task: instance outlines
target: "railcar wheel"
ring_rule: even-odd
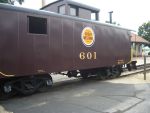
[[[34,93],[39,90],[39,91],[41,90],[45,90],[45,88],[51,87],[53,83],[52,78],[49,74],[42,74],[40,75],[35,75],[31,77],[27,77],[19,79],[16,83],[15,81],[14,88],[21,94],[26,95],[30,95]]]
[[[99,70],[97,74],[97,78],[101,80],[104,80],[108,79],[110,74],[109,73],[108,69],[101,69],[103,70]]]
[[[98,72],[97,74],[97,78],[101,80],[105,80],[106,78],[106,76],[104,72]]]
[[[89,75],[88,72],[87,72],[83,70],[81,72],[80,70],[80,74],[82,78],[83,79],[88,79]]]
[[[19,91],[20,94],[26,95],[30,95],[34,93],[38,88],[36,81],[32,79],[26,78],[24,79],[23,79],[19,81],[16,83],[15,82],[15,87],[17,91]]]
[[[49,77],[46,77],[42,80],[44,80],[43,84],[39,87],[38,91],[40,92],[44,92],[48,90],[48,89],[52,87],[53,83],[53,81],[51,76],[47,76]]]
[[[72,77],[77,77],[78,72],[75,70],[73,71],[68,71],[67,75],[69,78]]]
[[[15,96],[17,92],[15,92],[17,91],[13,89],[12,84],[2,84],[4,83],[0,84],[0,100],[4,100],[9,99],[9,98],[14,96],[14,94]]]
[[[88,79],[88,75],[83,74],[81,75],[82,79]]]
[[[111,70],[111,78],[115,78],[120,76],[121,74],[121,69],[120,71],[119,67],[112,67]]]

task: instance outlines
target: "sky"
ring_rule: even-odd
[[[137,31],[138,31],[138,27],[144,23],[150,21],[150,1],[148,0],[81,0],[72,0],[78,2],[95,7],[99,9],[100,9],[100,22],[105,23],[105,21],[109,21],[109,13],[107,12],[113,11],[113,16],[112,14],[113,21],[121,25],[121,27],[123,27]],[[24,7],[33,9],[37,9],[41,8],[41,6],[42,0],[25,0],[21,7]],[[52,2],[56,0],[46,0],[46,2],[47,4]]]

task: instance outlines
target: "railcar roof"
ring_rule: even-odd
[[[99,9],[94,7],[90,6],[80,3],[70,0],[66,0],[65,1],[67,4],[74,5],[84,8],[88,9],[95,12],[96,11],[97,12],[101,11]],[[58,0],[56,1],[55,1],[46,5],[47,6],[45,6],[40,9],[43,9],[53,4],[64,1],[65,0]]]
[[[51,16],[49,15],[63,18],[66,18],[79,21],[93,23],[94,24],[98,24],[102,25],[116,28],[121,29],[127,30],[130,31],[135,31],[130,29],[129,29],[113,25],[105,23],[102,23],[98,21],[94,21],[86,19],[84,19],[76,17],[65,15],[60,14],[48,11],[40,10],[31,9],[25,8],[20,7],[12,5],[0,3],[0,9],[5,10],[13,11],[20,12],[29,13],[34,14],[38,14],[47,16]]]

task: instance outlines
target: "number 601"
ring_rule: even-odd
[[[79,54],[79,58],[82,60],[86,60],[85,59],[91,60],[94,59],[95,61],[96,57],[96,52],[82,52]]]

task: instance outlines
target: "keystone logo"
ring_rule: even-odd
[[[86,47],[90,47],[94,44],[95,40],[95,35],[94,30],[90,27],[85,27],[82,31],[81,38],[83,43]]]

